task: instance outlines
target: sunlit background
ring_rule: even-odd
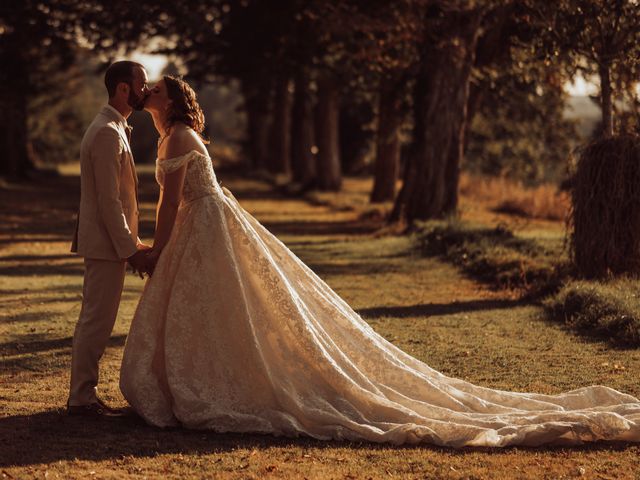
[[[107,63],[129,58],[145,65],[151,82],[157,81],[165,73],[184,76],[195,89],[206,116],[206,133],[214,161],[239,163],[253,169],[291,176],[293,183],[316,184],[323,188],[339,188],[339,175],[375,175],[379,138],[389,120],[395,139],[391,174],[398,181],[417,137],[414,129],[420,71],[441,71],[422,52],[431,48],[430,37],[462,46],[456,32],[462,26],[444,15],[425,22],[428,2],[379,3],[364,9],[359,2],[282,2],[269,7],[267,2],[205,0],[164,5],[144,0],[118,5],[96,0],[68,3],[60,0],[31,3],[7,2],[0,13],[0,50],[3,67],[2,100],[6,117],[25,119],[8,123],[16,130],[6,131],[8,173],[22,174],[31,167],[46,168],[77,162],[79,142],[86,127],[107,99],[102,79]],[[600,133],[602,120],[599,61],[589,43],[598,40],[597,22],[608,22],[616,13],[602,10],[589,26],[569,6],[559,14],[547,2],[459,4],[460,9],[483,8],[469,79],[464,134],[464,158],[459,159],[462,170],[472,174],[506,177],[532,185],[564,182],[574,149]],[[628,131],[637,129],[640,92],[637,80],[633,35],[629,33],[626,48],[620,42],[612,46],[616,58],[607,58],[616,128]],[[147,113],[136,113],[129,119],[135,130],[132,144],[138,165],[154,162],[157,134]],[[307,173],[296,170],[297,161],[320,165],[329,149],[335,177],[324,186],[309,164]],[[334,145],[322,147],[322,117],[335,119],[329,127]],[[623,18],[629,23],[637,2],[626,2]],[[387,119],[384,101],[395,102],[392,119]],[[444,101],[442,111],[460,108]],[[623,35],[622,22],[610,21]],[[331,100],[330,112],[325,115],[326,99]],[[319,166],[315,172],[321,177],[326,167]],[[450,88],[453,92],[467,89],[462,85]],[[304,136],[304,147],[296,144]]]

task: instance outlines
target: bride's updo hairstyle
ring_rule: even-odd
[[[172,102],[168,108],[167,116],[168,128],[171,128],[176,122],[181,122],[191,128],[200,135],[204,143],[210,143],[204,138],[203,133],[205,125],[205,120],[203,112],[197,101],[195,92],[186,82],[179,78],[171,76],[164,76],[163,78],[167,91],[167,95]]]

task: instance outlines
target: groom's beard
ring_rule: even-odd
[[[127,101],[128,105],[136,111],[140,111],[144,108],[148,95],[144,95],[143,97],[138,97],[131,89]]]

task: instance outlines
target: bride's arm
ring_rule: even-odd
[[[156,217],[156,228],[154,237],[153,248],[154,256],[158,256],[169,240],[181,200],[187,165],[186,163],[170,173],[165,173],[164,186],[161,192]],[[185,150],[183,143],[177,138],[175,139],[169,138],[166,153],[166,158],[176,158],[189,152]]]

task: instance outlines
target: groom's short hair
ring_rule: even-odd
[[[108,94],[110,99],[115,95],[118,84],[123,82],[131,85],[134,77],[134,69],[137,67],[144,69],[144,66],[139,63],[132,61],[119,61],[110,65],[106,70],[104,79]]]

